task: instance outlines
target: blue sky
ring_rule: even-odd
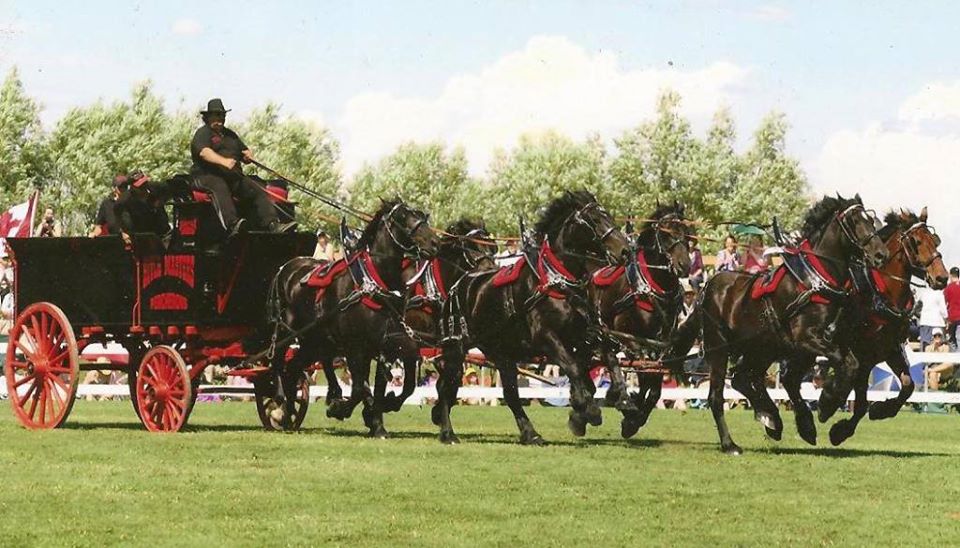
[[[0,2],[0,70],[17,65],[30,94],[42,100],[45,123],[52,123],[71,106],[126,96],[134,83],[149,78],[174,107],[180,98],[191,111],[219,95],[238,117],[271,99],[282,103],[288,113],[329,125],[343,143],[346,172],[385,154],[402,139],[440,139],[465,146],[475,171],[482,173],[494,146],[510,147],[519,132],[555,127],[577,138],[595,130],[608,139],[642,120],[653,109],[652,98],[665,85],[681,89],[687,114],[701,131],[718,105],[732,108],[743,145],[762,114],[774,109],[785,112],[792,125],[788,150],[799,158],[817,191],[859,191],[875,207],[931,205],[931,219],[943,233],[960,228],[960,207],[953,175],[960,167],[960,43],[960,2],[739,2],[696,0],[681,2],[235,2],[208,4],[192,2],[33,2]]]

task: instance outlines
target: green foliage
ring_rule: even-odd
[[[51,179],[45,182],[41,194],[41,207],[53,207],[61,219],[67,234],[80,234],[90,225],[98,202],[109,193],[111,179],[117,174],[141,169],[157,180],[188,171],[190,166],[189,145],[196,123],[192,116],[184,112],[167,113],[161,98],[154,94],[150,82],[145,82],[135,87],[129,100],[106,104],[100,101],[88,107],[72,109],[59,121],[50,138],[49,149],[53,160]]]
[[[46,175],[48,163],[47,149],[39,118],[40,106],[26,95],[17,68],[12,68],[0,88],[0,212],[4,211],[12,205],[26,199],[32,187],[38,186]]]
[[[523,216],[530,223],[536,220],[540,208],[566,190],[575,189],[586,189],[596,193],[602,188],[604,159],[606,152],[599,138],[591,138],[581,144],[553,131],[540,134],[521,136],[518,145],[511,152],[498,151],[490,168],[484,211],[488,228],[499,233],[516,233],[518,217]]]
[[[480,185],[469,177],[464,151],[460,148],[449,150],[441,143],[407,143],[400,146],[397,151],[373,166],[365,166],[356,176],[350,191],[351,204],[361,210],[372,211],[379,207],[379,200],[400,196],[414,205],[423,208],[432,214],[432,224],[437,227],[443,227],[462,216],[477,218]]]
[[[326,196],[336,197],[340,193],[341,179],[337,164],[340,152],[339,145],[328,129],[291,116],[281,117],[281,106],[273,102],[253,111],[244,123],[239,125],[235,129],[253,153],[257,160],[296,182]],[[300,224],[305,228],[323,225],[329,228],[329,223],[324,223],[322,219],[333,215],[329,207],[295,189],[291,189],[291,198],[299,203],[298,212]],[[244,171],[267,178],[274,178],[270,174],[253,166],[246,166]]]

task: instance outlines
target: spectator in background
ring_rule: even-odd
[[[698,241],[694,238],[690,244],[690,249],[689,253],[690,261],[690,267],[688,275],[690,285],[696,293],[698,292],[704,280],[704,267],[702,254],[698,246]]]
[[[478,373],[476,369],[472,367],[468,367],[465,372],[462,381],[462,387],[476,387],[480,386]],[[471,398],[464,398],[461,400],[464,405],[479,405],[483,403],[480,398],[473,397]]]
[[[732,235],[728,235],[725,240],[724,248],[718,252],[716,260],[716,272],[730,271],[731,272],[740,270],[741,264],[741,257],[737,250],[737,239]]]
[[[504,249],[496,254],[495,259],[496,264],[501,267],[509,266],[519,261],[520,257],[519,245],[518,240],[508,240],[505,245]]]
[[[754,274],[766,271],[768,267],[768,260],[764,253],[764,246],[760,236],[753,236],[747,250],[743,265],[744,265],[744,271],[750,274]]]
[[[681,286],[684,292],[682,307],[681,308],[678,315],[678,322],[681,323],[692,314],[696,303],[696,292],[692,284],[692,280],[688,281],[681,280]]]
[[[5,278],[0,278],[0,337],[6,337],[12,328],[14,321],[14,311],[13,294],[10,282]]]
[[[34,232],[34,237],[62,237],[62,227],[59,220],[55,219],[53,209],[47,208],[44,213],[42,221],[36,228]]]
[[[940,381],[943,374],[949,374],[953,372],[955,364],[949,363],[940,363],[930,365],[927,369],[927,379],[928,387],[933,390],[938,390]],[[932,342],[924,347],[924,352],[943,353],[950,352],[950,348],[944,336],[943,330],[935,327],[932,331]]]
[[[946,326],[947,311],[945,302],[943,292],[938,290],[934,290],[928,287],[924,287],[919,292],[919,299],[921,306],[920,317],[918,322],[919,328],[919,336],[922,349],[933,342],[932,332],[935,328],[939,328],[941,333]]]
[[[946,334],[948,342],[956,349],[958,345],[957,338],[957,330],[960,325],[960,268],[955,266],[950,269],[950,280],[943,293],[947,308],[947,330]]]
[[[14,275],[14,270],[9,256],[5,248],[0,257],[0,278],[6,279],[9,283],[11,288],[13,287]]]
[[[688,408],[685,399],[671,400],[666,400],[661,398],[655,406],[659,409],[675,409],[684,411]],[[672,389],[675,388],[679,388],[680,386],[676,379],[669,373],[665,373],[662,382],[662,388]]]
[[[317,243],[313,257],[315,259],[325,261],[334,261],[334,253],[333,246],[327,233],[322,229],[317,232]]]

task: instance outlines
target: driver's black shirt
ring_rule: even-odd
[[[205,125],[197,129],[191,143],[191,154],[193,162],[193,171],[194,175],[209,174],[223,175],[225,171],[222,167],[206,162],[200,158],[200,152],[205,148],[210,148],[219,155],[237,160],[239,166],[242,159],[242,153],[247,147],[236,133],[224,126],[220,134],[215,133],[209,126]]]
[[[120,233],[120,228],[115,211],[116,201],[112,198],[107,198],[101,201],[95,220],[95,225],[106,226],[106,234],[116,235]]]

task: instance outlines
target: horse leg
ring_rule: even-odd
[[[756,394],[755,409],[755,415],[764,426],[767,435],[777,441],[781,441],[783,429],[783,424],[779,409],[766,388],[766,377],[770,362],[767,358],[757,363],[761,365],[752,369],[753,373],[752,383]]]
[[[902,346],[898,345],[896,349],[887,356],[886,363],[899,378],[901,383],[900,391],[896,397],[871,404],[869,410],[869,420],[881,420],[895,417],[914,391],[915,387],[909,370],[910,366]]]
[[[722,351],[708,352],[703,357],[710,368],[710,381],[708,403],[711,409],[720,440],[722,452],[732,455],[742,455],[742,449],[734,443],[724,416],[724,392],[728,355]],[[705,332],[705,346],[710,347],[719,346],[723,342],[707,340],[711,332]]]
[[[527,416],[520,400],[517,380],[518,372],[515,361],[501,358],[495,361],[499,370],[503,387],[503,398],[513,414],[520,432],[520,443],[526,445],[544,445],[545,441],[535,429]]]
[[[320,360],[327,384],[327,392],[325,402],[328,406],[334,401],[343,399],[343,392],[336,374],[336,370],[333,365],[331,359],[332,357],[329,356],[325,359]]]
[[[866,415],[868,410],[867,389],[871,367],[861,367],[854,385],[855,399],[853,413],[850,418],[845,418],[839,421],[832,426],[830,432],[830,441],[835,446],[840,444],[853,435],[861,419]]]
[[[822,424],[833,416],[847,400],[859,368],[858,363],[852,352],[835,352],[831,354],[826,354],[831,364],[837,367],[832,383],[825,384],[818,403],[818,418]]]
[[[574,436],[581,437],[585,435],[587,424],[598,426],[602,423],[602,414],[599,407],[593,397],[596,390],[594,383],[589,377],[588,361],[590,354],[584,351],[572,352],[566,347],[555,332],[550,331],[543,335],[548,350],[547,355],[553,359],[567,375],[570,382],[570,399],[571,409],[568,421],[568,427]]]
[[[621,412],[623,416],[621,424],[621,433],[624,438],[628,438],[634,435],[645,421],[640,418],[640,410],[628,392],[624,375],[619,363],[619,359],[608,351],[602,353],[603,362],[606,363],[611,375],[611,384],[606,394],[605,400],[607,404],[612,406]]]
[[[347,362],[352,381],[350,398],[335,401],[327,408],[327,416],[341,420],[349,418],[352,414],[356,406],[372,398],[369,381],[371,356],[352,353],[347,356]]]
[[[372,402],[368,403],[365,399],[362,414],[365,425],[373,431],[377,423],[375,419],[376,410],[381,408],[380,405],[383,402],[387,387],[389,371],[382,356],[377,358],[377,363],[374,374],[374,386]],[[384,436],[379,437],[385,437],[387,431],[383,431]],[[381,418],[381,429],[382,427],[382,416]]]
[[[437,388],[438,396],[437,401],[431,411],[432,420],[434,424],[440,427],[440,441],[445,444],[456,444],[460,441],[453,429],[450,417],[452,407],[457,404],[457,393],[462,380],[463,362],[463,356],[452,351],[444,353],[439,378],[437,382]]]
[[[419,357],[416,353],[412,355],[405,355],[402,359],[404,366],[404,380],[401,393],[398,395],[391,391],[386,394],[383,400],[382,407],[385,412],[395,412],[400,410],[403,404],[415,391],[417,379],[416,376]]]
[[[763,365],[766,360],[760,360],[753,356],[744,355],[743,359],[733,377],[731,383],[732,387],[743,395],[753,408],[755,419],[763,425],[767,435],[775,440],[779,440],[782,433],[782,425],[779,418],[778,413],[771,414],[762,401],[761,392],[765,391],[762,382],[757,382],[758,377],[762,378]]]
[[[794,410],[796,427],[801,438],[809,444],[815,446],[817,433],[813,414],[807,401],[802,398],[800,390],[803,375],[812,368],[812,359],[806,355],[802,357],[797,356],[788,359],[786,363],[786,373],[783,377],[783,383]]]
[[[639,392],[634,396],[637,403],[638,411],[633,422],[629,422],[626,416],[621,424],[621,434],[623,438],[628,438],[634,435],[639,429],[645,425],[660,398],[662,391],[662,384],[663,376],[658,373],[638,374],[639,382]]]

